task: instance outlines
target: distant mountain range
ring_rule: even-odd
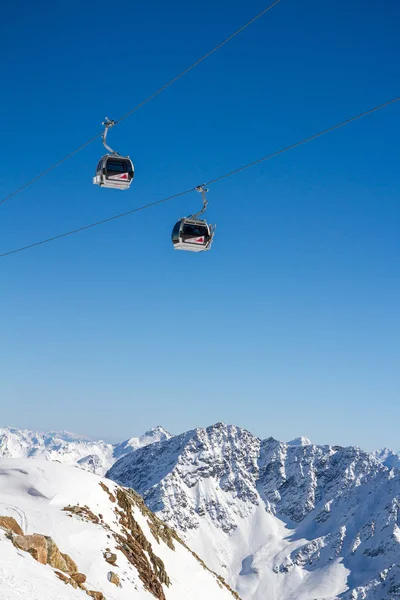
[[[199,428],[173,437],[160,426],[142,436],[114,446],[63,433],[39,434],[6,429],[0,431],[0,454],[37,457],[77,464],[96,473],[103,473],[108,465],[107,477],[122,485],[133,488],[143,496],[148,507],[178,532],[211,569],[221,574],[244,600],[400,600],[400,476],[398,454],[389,450],[367,453],[356,447],[324,446],[313,445],[306,437],[286,443],[270,438],[261,440],[242,428],[219,423],[205,429]]]
[[[72,465],[77,464],[81,467],[93,473],[104,475],[114,462],[123,456],[145,445],[168,439],[172,436],[162,426],[157,426],[139,437],[133,437],[118,444],[109,444],[102,441],[94,441],[87,437],[63,431],[38,432],[8,427],[0,428],[0,457],[9,458],[38,458],[48,460],[56,460],[63,463]]]

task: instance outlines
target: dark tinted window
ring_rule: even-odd
[[[185,238],[198,237],[203,236],[208,237],[208,229],[207,227],[203,225],[198,225],[185,223],[183,230],[182,235]]]
[[[125,173],[130,171],[131,169],[130,162],[126,160],[122,159],[123,160],[113,159],[108,159],[107,162],[106,168],[107,172],[120,173]]]

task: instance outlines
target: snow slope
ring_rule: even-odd
[[[245,600],[330,600],[336,598],[347,600],[393,600],[400,597],[399,553],[400,549],[400,472],[388,468],[373,456],[355,447],[316,446],[303,437],[286,444],[273,439],[261,440],[241,428],[219,423],[206,429],[197,429],[156,444],[142,448],[120,459],[106,475],[113,480],[133,488],[143,495],[148,506],[178,531],[211,568],[221,573]]]
[[[88,471],[102,475],[108,470],[117,459],[132,451],[145,445],[170,438],[171,434],[159,426],[139,437],[135,437],[116,445],[112,445],[101,441],[94,441],[89,438],[66,432],[37,432],[6,427],[0,429],[0,457],[9,458],[37,458],[56,461],[72,465],[77,464]]]
[[[107,600],[149,600],[163,597],[167,600],[203,600],[207,598],[215,600],[233,600],[232,592],[204,567],[185,545],[147,510],[136,495],[131,495],[112,482],[77,468],[47,461],[20,459],[0,459],[0,516],[13,516],[26,534],[37,533],[51,537],[63,553],[67,553],[77,564],[80,572],[87,576],[86,589],[102,592]],[[88,597],[84,591],[67,585],[58,579],[53,568],[38,562],[28,553],[17,549],[0,527],[0,600],[77,600]],[[168,587],[164,582],[158,595],[150,592],[138,570],[121,549],[134,539],[145,548],[140,565],[145,568],[145,574],[157,583],[160,573],[171,582]],[[116,565],[111,567],[102,555],[107,548],[117,556]],[[118,574],[122,585],[118,587],[108,580],[110,569]],[[150,561],[152,551],[155,556],[154,562]],[[137,560],[138,552],[134,552],[133,559]],[[151,547],[145,545],[150,541]]]

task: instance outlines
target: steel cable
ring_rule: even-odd
[[[320,137],[372,113],[382,109],[399,101],[400,96],[398,96],[352,117],[292,144],[263,157],[206,182],[205,185],[211,185],[234,175],[246,169],[261,163]],[[142,206],[81,227],[40,241],[0,254],[1,258],[27,250],[37,246],[45,244],[74,234],[121,218],[182,196],[196,190],[197,186],[159,200]]]
[[[264,9],[249,21],[205,54],[184,70],[161,87],[155,92],[142,101],[136,106],[114,122],[113,126],[118,124],[138,110],[173,84],[223,46],[259,19],[282,0],[275,0],[273,3]],[[4,203],[37,181],[46,175],[80,151],[102,136],[103,132],[100,132],[61,159],[27,182],[0,200],[0,205]]]

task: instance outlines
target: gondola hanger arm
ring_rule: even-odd
[[[191,215],[191,218],[197,218],[204,213],[207,208],[208,204],[208,201],[206,197],[206,194],[209,190],[205,186],[205,184],[201,184],[203,185],[196,186],[195,189],[197,192],[201,193],[202,197],[203,205],[202,209],[197,213],[193,215]]]
[[[108,117],[106,117],[104,122],[102,123],[105,127],[104,131],[102,135],[102,140],[103,144],[107,151],[109,151],[111,154],[119,156],[119,153],[113,150],[107,143],[107,138],[108,130],[116,124],[116,121],[108,119]]]

